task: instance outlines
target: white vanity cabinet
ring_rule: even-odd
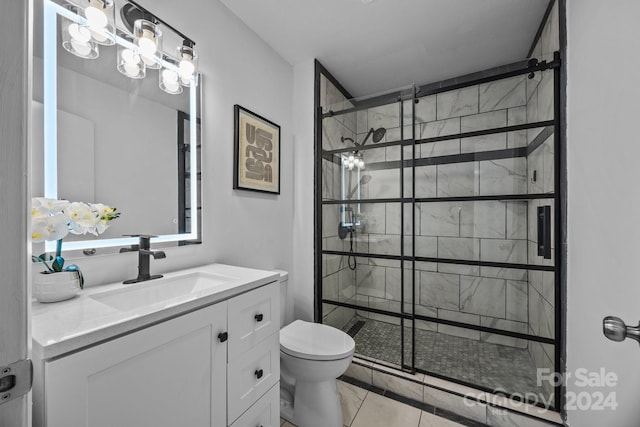
[[[44,363],[44,427],[102,427],[179,426],[205,427],[226,425],[226,342],[220,342],[217,335],[227,330],[227,302],[222,302],[61,358]]]
[[[155,324],[87,348],[47,360],[35,360],[34,427],[173,427],[177,426],[200,427],[279,427],[279,284],[274,282],[228,299]]]

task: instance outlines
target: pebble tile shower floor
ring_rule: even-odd
[[[548,397],[543,387],[538,386],[536,367],[527,349],[522,349],[468,339],[440,333],[416,329],[415,367],[419,369],[496,390],[519,394],[532,393]],[[401,333],[400,326],[380,321],[356,317],[344,327],[344,331],[355,333],[354,339],[356,343],[355,353],[370,359],[374,359],[397,365],[401,365]],[[411,335],[410,328],[405,328],[405,342],[410,343]],[[405,362],[411,359],[411,350],[408,345],[405,349]],[[359,330],[351,328],[359,321],[364,321]]]

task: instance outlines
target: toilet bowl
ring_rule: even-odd
[[[343,421],[339,394],[337,390],[336,379],[344,373],[350,365],[355,347],[355,342],[349,335],[338,329],[326,325],[297,320],[280,330],[281,394],[281,416],[291,422],[301,427],[343,427]]]
[[[337,390],[336,379],[344,373],[350,365],[355,347],[355,342],[349,335],[338,329],[326,325],[298,320],[292,322],[293,297],[292,292],[288,292],[288,272],[275,269],[280,275],[280,375],[280,416],[299,427],[343,427],[340,397]]]

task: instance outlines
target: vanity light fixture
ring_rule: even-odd
[[[355,168],[361,170],[365,169],[365,163],[361,153],[354,151],[343,157],[342,160],[343,166],[351,170]]]
[[[194,76],[197,66],[198,55],[196,53],[193,48],[193,43],[185,40],[184,45],[178,48],[179,56],[179,72],[181,84],[184,86],[189,87]]]
[[[134,24],[134,28],[133,32],[136,39],[136,43],[139,48],[140,54],[148,58],[153,58],[157,51],[161,49],[161,40],[162,34],[157,25],[150,21],[143,19],[137,19]]]
[[[98,57],[99,53],[97,45],[92,41],[91,32],[88,27],[81,25],[78,23],[70,20],[65,17],[61,17],[62,45],[64,49],[76,56],[87,59],[94,59]],[[79,12],[78,7],[67,3],[64,8],[76,14]]]
[[[131,49],[121,45],[118,45],[117,50],[117,57],[118,62],[117,67],[118,71],[129,78],[138,79],[144,78],[146,74],[145,68],[145,64],[142,59],[140,54]],[[129,37],[125,36],[122,37],[131,41],[133,40]]]
[[[115,27],[115,0],[73,0],[86,3],[84,8],[67,0],[67,4],[54,6],[60,9],[63,47],[69,52],[81,58],[93,59],[99,57],[98,44],[107,45],[117,44],[117,71],[130,78],[139,79],[145,78],[147,69],[159,69],[159,88],[170,94],[183,94],[183,87],[198,86],[197,68],[198,56],[194,49],[194,42],[171,26],[135,3],[126,1],[119,9],[123,27]],[[163,33],[165,29],[181,38],[182,42],[173,53],[166,54],[162,47]]]
[[[113,0],[87,0],[89,4],[84,11],[87,22],[87,26],[91,33],[93,39],[96,43],[109,46],[115,44],[115,9]]]
[[[180,83],[180,76],[178,71],[176,71],[178,65],[177,61],[169,57],[165,57],[164,61],[170,64],[175,66],[173,67],[164,67],[160,70],[159,77],[159,87],[164,91],[170,94],[179,94],[183,92],[182,86]]]

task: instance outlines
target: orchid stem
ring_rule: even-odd
[[[57,257],[61,256],[62,244],[63,240],[62,239],[58,239],[56,245],[56,257]]]

